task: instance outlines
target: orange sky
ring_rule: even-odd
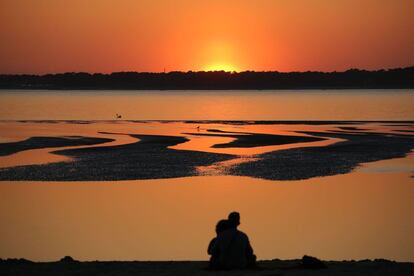
[[[100,72],[125,71],[202,70],[224,69],[229,70],[257,70],[299,71],[314,70],[329,71],[356,68],[373,69],[399,67],[414,65],[414,0],[408,0],[234,0],[72,0],[68,1],[46,0],[0,0],[0,73],[41,73],[75,71]]]

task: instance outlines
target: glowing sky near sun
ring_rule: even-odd
[[[0,0],[0,73],[40,73],[74,71],[100,72],[127,71],[218,70],[222,69],[230,71],[255,70],[303,71],[310,70],[332,71],[353,68],[375,69],[410,66],[414,64],[414,0],[379,1],[375,0],[221,0],[198,1],[194,0],[78,0],[65,1],[47,0]]]

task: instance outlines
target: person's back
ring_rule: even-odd
[[[226,269],[254,267],[255,265],[256,257],[253,253],[253,250],[251,246],[247,235],[237,229],[237,228],[240,223],[240,216],[238,212],[231,212],[228,217],[228,229],[219,234],[216,239],[213,251],[216,256],[218,256],[218,264],[219,268]]]
[[[209,243],[207,251],[209,255],[211,255],[210,261],[209,262],[209,266],[214,269],[218,267],[218,257],[217,253],[220,251],[214,250],[217,237],[215,237]],[[226,220],[221,220],[217,223],[216,228],[216,234],[217,236],[227,229],[228,229],[228,221]]]
[[[240,231],[235,228],[231,228],[221,233],[217,238],[215,244],[215,251],[219,252],[219,258],[218,262],[220,267],[224,269],[242,268],[246,268],[248,265],[247,252],[251,249],[249,241],[247,235]]]

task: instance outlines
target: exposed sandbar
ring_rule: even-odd
[[[64,137],[32,137],[22,141],[5,143],[0,143],[0,156],[4,156],[16,153],[25,150],[36,149],[56,147],[79,146],[88,145],[95,145],[110,142],[115,140],[107,138],[71,136],[66,136]]]
[[[404,135],[394,135],[364,132],[358,133],[330,132],[303,132],[315,136],[345,139],[346,141],[323,147],[311,147],[290,149],[265,153],[259,156],[261,159],[231,168],[230,173],[234,175],[248,176],[272,180],[296,180],[324,176],[349,173],[362,163],[402,157],[406,156],[414,147],[414,136]]]
[[[208,153],[204,152],[168,149],[168,147],[188,141],[186,137],[174,136],[148,135],[130,135],[141,140],[135,143],[112,146],[103,146],[75,149],[55,151],[54,153],[71,157],[74,161],[35,165],[21,166],[2,169],[0,172],[0,180],[23,180],[46,181],[92,181],[150,179],[161,178],[172,178],[197,175],[194,166],[206,166],[218,162],[234,158],[234,155]]]
[[[245,148],[266,146],[279,145],[298,143],[313,142],[319,141],[326,140],[325,138],[312,137],[306,136],[282,135],[270,134],[250,133],[244,132],[228,132],[216,130],[206,130],[212,132],[217,132],[215,133],[185,133],[190,135],[201,136],[226,137],[234,138],[236,139],[228,143],[216,144],[211,147],[216,148]]]
[[[324,146],[312,146],[279,150],[257,155],[252,161],[235,165],[224,173],[230,175],[247,176],[272,180],[294,180],[348,173],[363,163],[406,156],[414,147],[414,135],[408,134],[397,134],[339,130],[328,132],[301,132],[314,137],[305,136],[262,134],[243,132],[230,132],[210,130],[211,133],[191,133],[191,135],[199,135],[233,137],[234,141],[227,143],[214,145],[215,148],[243,148],[306,142],[319,141],[327,138],[337,138],[345,140],[332,145]],[[0,180],[68,181],[99,181],[153,179],[182,177],[199,175],[196,168],[202,166],[207,166],[238,157],[236,155],[173,149],[168,147],[189,141],[182,136],[143,135],[134,134],[130,136],[141,140],[138,142],[113,146],[98,146],[76,149],[59,150],[53,153],[71,157],[71,161],[38,165],[31,165],[6,168],[0,170]],[[39,147],[52,146],[44,140],[40,140]]]

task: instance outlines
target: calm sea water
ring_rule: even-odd
[[[0,91],[0,120],[22,120],[27,119],[36,120],[59,119],[90,120],[105,120],[114,119],[116,113],[122,114],[123,119],[140,120],[414,120],[414,89],[410,90],[317,90],[261,91],[52,91],[4,90]]]

